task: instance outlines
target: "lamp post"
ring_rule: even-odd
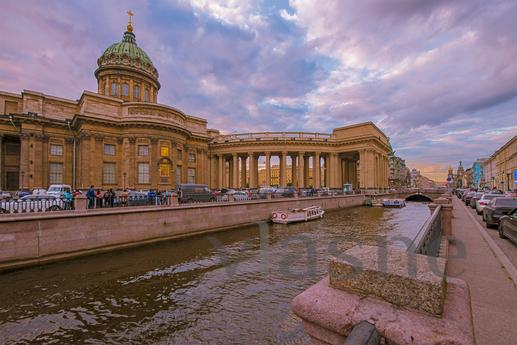
[[[127,173],[125,172],[123,172],[123,188],[125,191],[126,187],[126,179]]]

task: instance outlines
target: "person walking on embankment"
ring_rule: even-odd
[[[95,205],[96,193],[93,185],[91,185],[86,194],[86,196],[88,199],[88,208],[94,208]]]

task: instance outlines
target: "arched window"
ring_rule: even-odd
[[[122,86],[122,96],[127,97],[129,96],[129,85],[127,83],[123,83]]]
[[[150,100],[150,94],[149,89],[146,88],[144,91],[144,100],[145,102],[149,102]]]
[[[117,91],[118,87],[118,84],[116,82],[112,82],[111,85],[111,95],[113,96],[117,96],[118,92],[117,93],[118,89]]]
[[[133,98],[136,100],[140,100],[140,86],[138,85],[134,85],[134,87],[133,92],[134,90]]]

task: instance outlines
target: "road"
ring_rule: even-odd
[[[481,215],[477,215],[476,210],[471,208],[472,207],[467,207],[469,213],[473,215],[477,222],[482,225],[482,226],[498,246],[508,258],[513,265],[517,267],[517,245],[507,239],[503,239],[499,237],[497,228],[487,228],[486,224],[483,221]]]

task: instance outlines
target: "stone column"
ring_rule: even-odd
[[[219,182],[218,183],[218,188],[220,189],[224,188],[225,179],[226,171],[226,166],[225,161],[226,159],[224,155],[220,153],[219,157],[219,161],[218,178]]]
[[[343,185],[343,161],[342,157],[338,154],[336,156],[336,164],[337,168],[336,175],[336,187],[342,189]]]
[[[310,186],[310,157],[308,156],[304,156],[304,179],[303,179],[305,188]]]
[[[266,166],[265,169],[266,183],[266,187],[269,187],[271,184],[271,168],[270,164],[271,158],[271,153],[269,152],[265,152],[265,162]]]
[[[329,171],[330,169],[329,176],[329,187],[332,188],[336,188],[337,180],[337,157],[335,153],[330,153],[329,156]]]
[[[314,156],[313,169],[313,184],[314,188],[320,188],[321,184],[320,174],[321,172],[320,152],[316,152]]]
[[[328,188],[329,187],[330,175],[330,171],[329,166],[330,164],[329,159],[329,155],[328,153],[324,155],[324,186]]]
[[[20,177],[19,188],[24,188],[22,187],[28,188],[29,162],[30,158],[29,157],[29,135],[23,132],[20,136]]]
[[[294,187],[298,186],[297,179],[297,157],[293,155],[292,157],[291,155],[291,168],[292,174],[291,172],[292,178],[292,186]]]
[[[232,188],[239,188],[239,170],[238,157],[237,153],[233,153],[232,156],[232,185],[231,183]]]
[[[283,187],[287,186],[286,175],[286,160],[287,152],[283,151],[285,152],[281,152],[279,159],[280,159],[279,172],[279,183],[281,187]]]
[[[160,150],[158,143],[158,139],[156,138],[151,138],[150,141],[150,146],[149,148],[151,161],[150,162],[150,180],[152,188],[156,188],[158,187],[159,177],[159,173],[158,158],[160,154],[159,150]],[[184,180],[182,175],[182,182],[181,180],[182,184]]]
[[[247,177],[246,170],[246,158],[245,156],[241,156],[240,159],[241,159],[240,170],[240,186],[241,188],[245,188],[246,186],[246,175]]]
[[[249,181],[249,187],[251,188],[255,188],[257,187],[255,183],[255,177],[256,175],[254,167],[254,160],[255,160],[253,152],[248,152],[248,159]]]
[[[304,152],[299,152],[298,155],[298,168],[297,185],[299,188],[303,188],[305,187],[304,182],[305,178],[304,173]]]

